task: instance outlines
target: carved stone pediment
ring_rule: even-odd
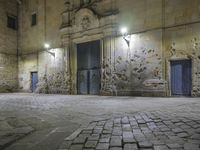
[[[75,17],[75,25],[74,29],[77,31],[83,31],[94,28],[98,28],[99,26],[99,20],[97,15],[95,15],[93,11],[87,8],[83,8],[76,12]]]
[[[116,33],[118,29],[117,24],[118,11],[117,8],[113,7],[113,3],[117,0],[92,0],[88,2],[84,1],[86,2],[82,5],[78,6],[73,6],[70,0],[66,0],[66,4],[67,4],[66,10],[62,13],[62,22],[60,30],[61,32],[62,40],[62,44],[66,45],[70,40],[74,40],[78,41],[80,39],[89,39],[88,41],[94,38],[98,39],[103,37],[112,35]]]

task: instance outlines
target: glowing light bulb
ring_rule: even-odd
[[[47,43],[45,43],[44,46],[45,48],[49,48],[51,46]]]
[[[121,27],[121,32],[123,35],[127,34],[127,29],[128,28],[124,27],[122,29]]]

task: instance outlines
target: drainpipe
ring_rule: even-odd
[[[16,0],[17,2],[17,38],[16,36],[17,40],[17,73],[19,73],[19,14],[20,16],[19,10],[20,12],[19,8],[22,2],[20,1],[22,0]],[[18,89],[19,87],[19,78],[17,83],[18,85]],[[17,77],[18,79],[18,76]]]

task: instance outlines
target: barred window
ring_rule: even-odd
[[[17,30],[17,17],[16,16],[8,15],[7,18],[7,27],[13,29],[13,30]]]
[[[37,23],[37,14],[35,13],[33,13],[31,17],[31,26],[35,26]]]

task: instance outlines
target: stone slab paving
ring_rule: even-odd
[[[3,149],[9,145],[20,139],[33,132],[35,130],[30,126],[25,123],[25,122],[14,117],[8,117],[10,118],[5,117],[1,117],[0,120],[0,149]]]
[[[170,136],[172,140],[188,139],[188,134],[192,135],[188,143],[184,143],[184,147],[188,149],[192,147],[195,149],[198,142],[198,134],[193,134],[198,130],[199,126],[196,121],[200,118],[200,98],[174,98],[132,97],[99,96],[67,95],[49,95],[41,94],[19,93],[9,93],[7,94],[0,94],[0,139],[3,146],[2,150],[55,150],[60,147],[63,141],[64,142],[61,148],[66,149],[69,145],[75,148],[87,149],[105,149],[110,148],[111,137],[113,146],[111,149],[133,149],[147,145],[152,147],[150,148],[139,148],[142,149],[166,149],[171,147],[173,149],[179,149],[180,143],[164,143],[166,137]],[[161,140],[154,140],[153,147],[151,142],[142,140],[146,138],[153,139],[152,136],[147,129],[154,130],[158,130],[157,127],[162,127],[159,131],[152,134]],[[152,117],[141,118],[141,113],[144,112],[158,113],[158,118],[154,118],[152,123]],[[162,118],[170,115],[169,120],[164,120],[160,122],[159,117]],[[178,120],[182,118],[188,119],[190,124]],[[137,121],[130,121],[130,117],[134,117]],[[85,127],[90,123],[86,130],[82,128]],[[71,143],[67,140],[70,135]],[[133,127],[139,125],[139,129]],[[76,136],[80,138],[75,141]],[[169,128],[168,124],[172,124],[170,128]],[[181,129],[177,127],[181,125]],[[131,130],[134,134],[134,135],[129,131]],[[182,131],[187,130],[187,132]]]
[[[177,114],[164,113],[160,111],[156,111],[154,112],[142,112],[131,115],[113,119],[103,120],[92,122],[85,128],[77,130],[73,135],[67,138],[63,142],[57,150],[114,150],[200,150],[200,119],[188,117],[182,117],[175,115]]]

